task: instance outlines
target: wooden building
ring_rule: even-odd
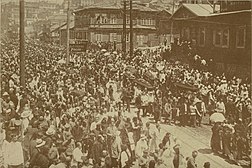
[[[251,63],[251,8],[250,9],[247,8],[243,9],[238,5],[240,4],[236,2],[237,8],[233,7],[229,7],[225,6],[226,11],[222,7],[222,2],[220,5],[216,4],[215,5],[205,4],[182,4],[180,8],[175,12],[171,18],[174,23],[174,29],[178,29],[180,33],[180,38],[183,40],[191,41],[196,48],[197,54],[207,59],[211,59],[222,64],[224,68],[228,68],[230,64],[231,65],[240,65],[244,67],[250,67]],[[247,6],[251,6],[251,2],[247,1]],[[241,4],[243,7],[244,5],[242,2]]]
[[[70,43],[76,43],[78,44],[87,42],[91,43],[104,42],[110,42],[117,45],[116,46],[117,49],[121,49],[122,45],[123,19],[123,5],[116,3],[99,3],[74,11],[74,25],[70,31]],[[132,12],[133,14],[133,35],[134,47],[150,47],[159,45],[160,41],[158,35],[158,27],[161,16],[163,15],[172,16],[166,11],[162,11],[154,9],[149,6],[137,4],[134,4]],[[127,43],[127,48],[129,48],[129,31],[130,25],[129,14],[129,10],[127,10],[127,22],[126,20],[127,35],[126,39]],[[64,38],[66,30],[63,26],[61,29],[61,44],[66,44]]]

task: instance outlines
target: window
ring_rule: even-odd
[[[117,40],[117,33],[110,33],[110,42],[113,42]]]
[[[96,17],[95,21],[95,24],[99,24],[104,23],[102,24],[107,23],[108,20],[107,15],[108,14],[95,14],[95,19]]]
[[[199,28],[199,44],[200,46],[204,46],[205,44],[205,28]]]
[[[222,47],[229,47],[229,29],[227,29],[223,30],[222,44]]]
[[[218,30],[214,30],[213,33],[213,43],[216,47],[220,47],[227,48],[229,47],[229,29],[222,29],[224,30],[219,29]]]
[[[119,33],[117,36],[117,41],[121,41],[122,39],[121,40],[121,35]]]
[[[214,34],[213,39],[215,47],[216,46],[220,46],[221,44],[221,30],[214,30]]]
[[[142,35],[138,35],[137,38],[137,42],[139,46],[143,45],[144,43],[144,36]]]
[[[87,39],[87,32],[82,32],[82,39]]]
[[[144,25],[148,25],[148,19],[143,20],[145,21]]]
[[[137,21],[138,25],[142,25],[142,19],[137,19]]]
[[[114,14],[110,15],[110,24],[116,24],[116,15],[112,15]]]
[[[76,34],[75,38],[78,39],[82,39],[82,32],[76,32]]]
[[[96,34],[96,41],[101,41],[101,34]]]
[[[110,23],[112,24],[116,24],[116,18],[111,18]]]
[[[244,48],[245,47],[245,43],[246,31],[244,26],[242,27],[238,27],[236,33],[236,47],[239,48]]]
[[[142,25],[146,25],[146,20],[144,19],[143,18]]]
[[[155,25],[155,20],[151,19],[151,25]]]
[[[75,38],[75,34],[74,31],[70,31],[70,39],[74,39]]]
[[[187,40],[191,39],[190,38],[190,28],[188,27],[184,28],[183,29],[183,37]]]
[[[102,14],[101,19],[101,23],[107,23],[108,17],[107,19],[107,14]]]

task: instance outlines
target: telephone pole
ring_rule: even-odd
[[[23,88],[24,90],[26,86],[25,80],[26,82],[25,77],[25,39],[24,35],[25,31],[24,18],[25,20],[24,5],[24,0],[20,0],[19,3],[20,1],[20,12],[19,10],[20,14],[20,28],[19,32],[20,40],[20,83]]]
[[[171,20],[171,24],[170,33],[170,44],[173,40],[173,20]],[[174,6],[175,4],[174,0],[173,0],[172,5],[172,16],[174,13]]]
[[[127,4],[126,0],[123,0],[123,29],[122,44],[122,50],[125,55],[126,53],[126,33],[127,35],[126,26],[126,18],[127,20],[126,11],[127,13],[126,8]]]
[[[70,63],[70,59],[69,46],[70,32],[69,33],[70,21],[70,0],[68,0],[67,15],[67,31],[66,29],[67,33],[67,42],[66,51],[67,49],[66,54],[66,64],[68,65]]]
[[[133,57],[133,23],[132,8],[132,0],[130,0],[130,57]]]

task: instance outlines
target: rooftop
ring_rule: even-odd
[[[206,4],[183,4],[173,15],[175,20],[187,20],[191,18],[184,17],[180,18],[176,18],[176,13],[179,13],[177,12],[181,10],[179,9],[185,8],[191,12],[197,16],[195,17],[211,17],[225,15],[236,14],[241,13],[245,13],[250,12],[252,11],[251,9],[247,10],[232,11],[228,12],[220,12],[220,5],[216,5],[215,10],[217,12],[213,12],[213,6]]]
[[[74,21],[71,21],[69,25],[69,29],[75,28],[74,27]],[[66,23],[64,26],[61,26],[60,30],[63,30],[67,28],[67,27]]]
[[[198,16],[211,16],[209,15],[213,14],[213,6],[212,6],[208,4],[184,4],[180,7],[184,7],[186,8],[193,13]],[[215,9],[217,12],[220,11],[220,5],[216,5],[215,8]]]
[[[105,9],[118,10],[123,8],[124,7],[120,4],[118,3],[114,3],[108,2],[110,3],[99,3],[95,4],[75,10],[74,12],[77,13],[84,10],[89,9]],[[134,5],[133,3],[133,10],[137,10],[151,12],[156,12],[160,10],[152,8],[151,7],[147,7],[147,6],[135,3]]]

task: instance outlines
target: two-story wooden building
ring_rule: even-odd
[[[111,42],[115,44],[117,49],[121,49],[122,45],[123,19],[123,5],[116,3],[99,3],[74,11],[74,25],[70,31],[70,43],[83,43],[88,42],[92,43],[101,42]],[[166,11],[161,11],[150,7],[145,5],[135,4],[134,3],[132,12],[133,16],[133,35],[134,47],[144,47],[148,46],[150,47],[159,45],[160,41],[159,42],[158,31],[159,19],[161,15],[166,15],[168,19],[171,15]],[[129,33],[130,23],[129,14],[129,10],[127,10],[127,18],[126,23],[127,35],[126,39],[127,43],[127,48],[129,48]],[[66,43],[65,35],[66,37],[66,31],[63,27],[61,30],[61,45]]]
[[[207,59],[212,59],[216,62],[222,63],[224,68],[228,68],[229,65],[238,65],[250,67],[251,65],[251,1],[244,1],[230,2],[227,0],[217,4],[212,5],[210,4],[184,4],[175,12],[171,18],[174,23],[174,28],[180,30],[180,39],[190,41],[195,45],[197,50],[197,54]]]

